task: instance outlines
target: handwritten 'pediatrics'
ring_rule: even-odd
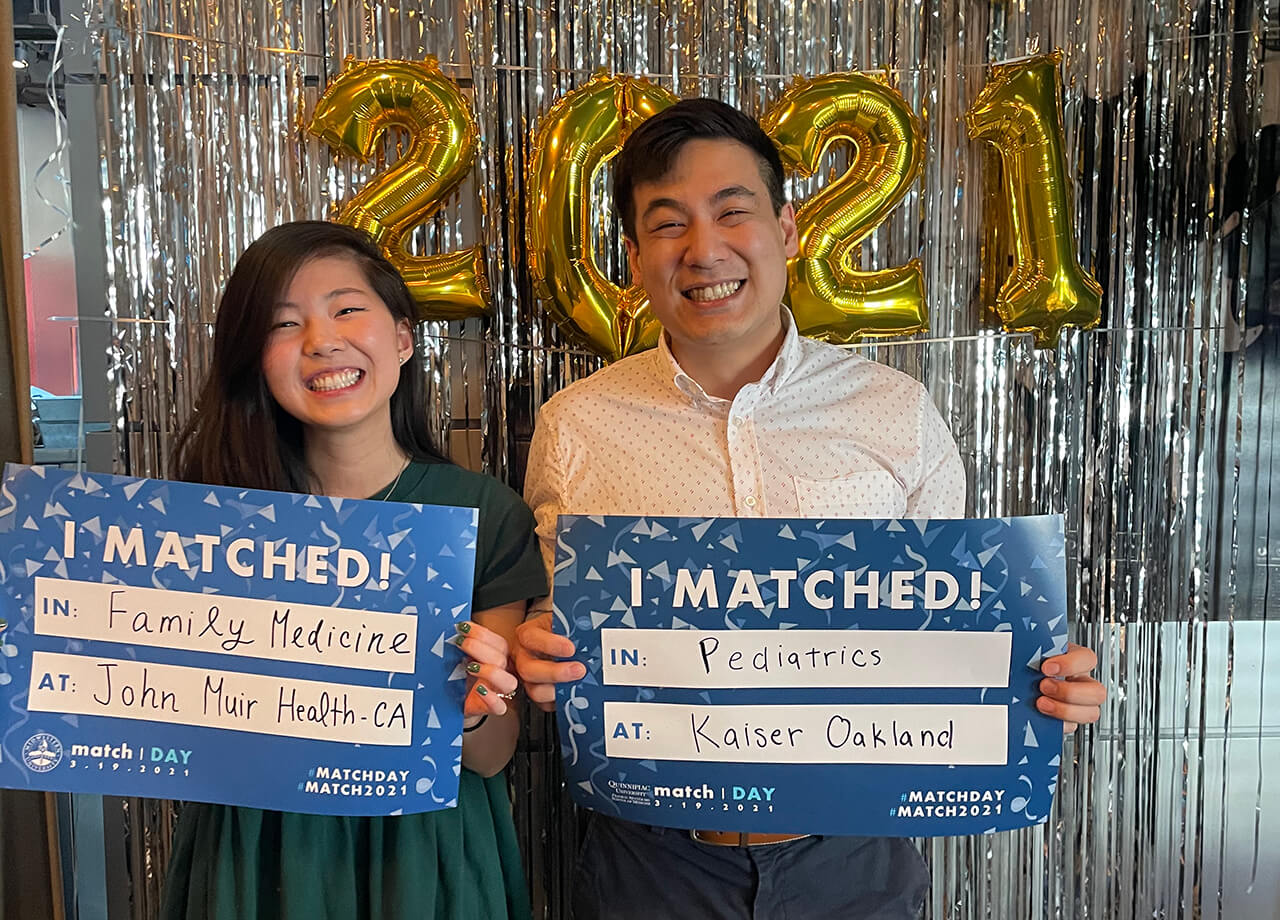
[[[989,688],[1009,685],[1011,632],[792,628],[783,630],[627,628],[600,629],[603,685],[700,689],[793,688]],[[604,703],[605,745],[607,756],[638,759],[756,763],[893,763],[1003,764],[1008,710],[1002,705],[943,706],[914,704],[745,706],[612,701]],[[636,567],[629,571],[631,609],[658,601],[658,609],[704,613],[742,607],[819,610],[974,610],[981,600],[981,573],[926,570],[755,570],[745,567],[732,571],[678,569],[659,578]]]

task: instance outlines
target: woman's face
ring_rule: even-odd
[[[296,273],[274,310],[272,324],[262,356],[262,370],[272,396],[286,412],[301,422],[309,436],[343,433],[371,437],[391,436],[389,400],[398,385],[401,363],[412,353],[413,339],[408,322],[395,320],[385,303],[373,290],[355,258],[347,255],[329,255],[308,260]]]

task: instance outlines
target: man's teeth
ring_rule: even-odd
[[[348,387],[355,384],[360,378],[362,372],[355,370],[346,370],[338,372],[320,375],[311,381],[310,388],[315,391],[325,391]]]
[[[709,286],[690,289],[686,294],[690,299],[703,302],[718,300],[732,295],[740,288],[743,282],[739,281],[731,281]]]

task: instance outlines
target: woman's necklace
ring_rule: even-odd
[[[412,458],[408,457],[395,479],[384,495],[380,500],[387,501],[392,493],[393,493],[405,471],[412,462]]]

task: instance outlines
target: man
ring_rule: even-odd
[[[963,517],[965,476],[953,439],[923,388],[908,376],[840,349],[800,337],[783,303],[789,259],[799,248],[793,209],[783,198],[781,161],[771,141],[753,120],[723,103],[704,99],[683,101],[644,122],[629,138],[617,160],[614,188],[633,276],[644,288],[665,331],[658,349],[622,360],[563,390],[542,407],[533,441],[525,497],[534,510],[548,571],[552,566],[557,515],[563,514],[814,517]],[[917,917],[929,884],[925,865],[910,841],[899,839],[690,832],[633,824],[596,813],[591,818],[573,894],[576,920],[628,918],[910,918]],[[551,632],[549,601],[517,630],[516,665],[532,700],[551,709],[555,684],[582,678],[584,665],[560,660],[574,654],[573,642]],[[1089,649],[1074,648],[1044,664],[1045,679],[1038,707],[1070,724],[1097,720],[1105,689],[1088,675],[1097,661]]]

